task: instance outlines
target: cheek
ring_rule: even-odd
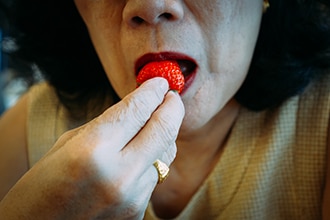
[[[186,112],[182,127],[182,130],[194,130],[198,129],[202,127],[210,121],[213,117],[217,115],[232,98],[244,80],[246,74],[244,74],[241,72],[232,72],[227,74],[225,73],[221,74],[215,73],[208,75],[207,79],[203,79],[202,84],[197,91],[193,96],[185,96],[182,98],[185,106]]]
[[[76,5],[87,27],[92,42],[109,80],[117,94],[122,98],[130,92],[134,90],[136,87],[135,79],[132,71],[121,57],[125,57],[122,50],[118,39],[120,39],[120,32],[122,20],[122,10],[125,5],[125,1],[97,1],[75,0]]]

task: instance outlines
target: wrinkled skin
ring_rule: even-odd
[[[262,13],[263,0],[207,0],[203,1],[187,0],[146,0],[142,1],[138,0],[123,1],[119,0],[106,1],[102,0],[75,0],[78,9],[87,26],[93,42],[111,83],[121,98],[136,88],[134,65],[137,59],[147,53],[157,53],[166,51],[182,53],[194,59],[199,67],[194,82],[182,97],[186,110],[186,114],[181,133],[196,131],[204,126],[219,112],[234,95],[246,77],[258,35]]]
[[[184,109],[179,96],[172,92],[167,93],[169,87],[165,79],[157,78],[147,82],[116,105],[109,109],[96,119],[76,129],[63,134],[55,145],[15,186],[1,202],[0,211],[2,219],[13,219],[17,213],[25,219],[48,219],[52,217],[60,219],[92,219],[105,217],[112,219],[142,218],[152,192],[158,180],[157,171],[152,165],[154,161],[159,158],[169,165],[173,160],[176,152],[175,140],[184,114]],[[15,201],[18,197],[26,202],[19,204]],[[171,110],[176,110],[177,115],[170,115]],[[145,99],[146,95],[150,99]]]
[[[262,12],[262,0],[208,0],[204,1],[188,0],[126,0],[75,0],[76,5],[88,29],[95,47],[109,79],[115,90],[123,100],[110,108],[97,118],[83,126],[64,134],[42,160],[26,173],[1,202],[0,207],[1,218],[8,219],[15,218],[17,214],[25,219],[95,219],[99,218],[120,219],[142,219],[153,191],[156,198],[157,173],[152,164],[158,157],[167,164],[173,163],[177,150],[177,163],[170,168],[174,171],[181,170],[184,174],[184,164],[186,168],[198,164],[194,158],[207,161],[218,148],[227,134],[236,116],[227,112],[237,112],[239,106],[233,103],[232,98],[244,80],[250,64],[258,34]],[[157,78],[146,82],[136,89],[134,64],[138,58],[147,53],[157,53],[166,51],[183,53],[195,60],[198,67],[195,79],[181,97],[173,92],[168,92],[168,85],[164,79]],[[200,172],[196,187],[202,182],[210,167]],[[173,181],[169,178],[159,189],[166,191]],[[209,136],[200,135],[205,133]]]

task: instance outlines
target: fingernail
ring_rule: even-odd
[[[168,91],[171,92],[175,95],[179,97],[181,97],[178,91],[176,90],[171,89],[171,90]]]
[[[176,90],[171,89],[168,91],[171,91],[178,95],[179,95],[178,91]]]

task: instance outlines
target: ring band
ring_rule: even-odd
[[[164,182],[164,180],[168,177],[169,173],[169,169],[170,170],[168,166],[163,162],[158,159],[153,163],[153,164],[156,169],[158,173],[158,180],[157,184]]]

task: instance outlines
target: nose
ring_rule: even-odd
[[[123,14],[123,18],[125,22],[129,25],[133,27],[137,27],[143,24],[148,25],[155,25],[162,22],[176,21],[182,19],[184,14],[183,10],[183,6],[181,5],[180,0],[128,0],[124,9]]]

